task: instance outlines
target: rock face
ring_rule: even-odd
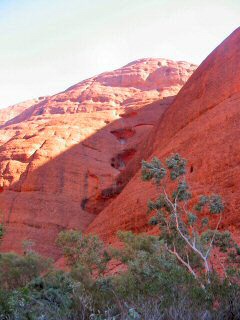
[[[225,202],[225,217],[223,223],[223,228],[230,229],[236,237],[240,241],[240,153],[240,27],[208,56],[181,90],[172,104],[160,119],[155,131],[151,133],[154,144],[154,150],[149,160],[155,155],[164,160],[169,154],[177,152],[187,159],[189,166],[188,179],[195,197],[201,194],[216,193],[221,194]],[[150,229],[147,227],[146,206],[147,200],[154,197],[157,193],[151,183],[142,182],[139,171],[131,180],[120,195],[106,208],[101,212],[88,228],[88,232],[99,233],[107,242],[115,241],[116,231],[121,230],[145,231]]]
[[[21,242],[25,239],[30,239],[36,242],[36,248],[40,253],[57,257],[58,253],[54,244],[56,236],[62,229],[71,228],[85,230],[98,214],[114,200],[137,170],[141,159],[148,156],[151,151],[153,132],[158,121],[179,90],[197,67],[187,62],[175,62],[163,59],[141,59],[113,72],[108,72],[79,83],[56,95],[35,100],[31,103],[14,106],[9,109],[0,111],[0,118],[2,122],[0,130],[0,207],[7,227],[1,250],[21,252]],[[110,216],[114,215],[118,214],[115,210]],[[7,110],[14,111],[11,115]],[[112,228],[109,234],[114,234]]]
[[[20,114],[25,110],[35,104],[44,99],[44,97],[40,97],[40,98],[29,100],[9,107],[1,110],[0,108],[0,125],[2,125],[11,119],[14,118]]]

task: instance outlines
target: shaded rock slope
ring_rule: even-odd
[[[216,193],[221,194],[225,202],[225,213],[222,227],[231,230],[239,241],[240,219],[240,71],[240,28],[238,28],[207,57],[180,91],[175,100],[160,119],[155,129],[151,133],[151,138],[154,142],[153,152],[149,159],[154,155],[164,159],[172,153],[178,152],[188,160],[189,168],[188,179],[195,197],[201,194]],[[150,183],[142,182],[138,171],[119,196],[106,208],[102,211],[89,227],[87,231],[99,234],[108,242],[114,242],[117,230],[149,231],[146,213],[146,203],[149,198],[154,198],[156,188]]]
[[[21,241],[29,238],[36,243],[36,248],[40,253],[57,257],[58,255],[54,242],[57,234],[66,227],[85,230],[103,209],[112,203],[138,169],[141,159],[150,155],[152,149],[155,125],[180,89],[195,69],[195,65],[185,62],[178,62],[162,59],[140,59],[112,72],[107,72],[79,83],[60,93],[50,97],[44,97],[0,111],[0,192],[0,208],[3,214],[6,231],[1,250],[21,252]],[[109,213],[104,212],[102,217],[106,214],[110,223],[113,218],[114,222],[105,235],[113,235],[119,213],[115,210]],[[127,200],[131,202],[131,193]],[[119,227],[122,225],[120,216]]]

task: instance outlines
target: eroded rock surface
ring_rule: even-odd
[[[2,250],[13,250],[21,252],[21,242],[25,239],[32,239],[36,244],[36,249],[41,253],[55,257],[58,255],[54,242],[58,232],[66,228],[71,228],[85,230],[98,214],[116,198],[139,167],[140,160],[150,154],[152,143],[151,132],[155,131],[155,125],[182,86],[197,67],[187,62],[175,62],[163,59],[141,59],[113,72],[107,72],[79,83],[56,95],[36,100],[31,104],[10,108],[16,110],[15,114],[9,114],[4,110],[0,111],[1,126],[0,133],[0,205],[7,228],[2,245]],[[118,213],[114,210],[109,218],[113,215]]]
[[[188,180],[195,198],[202,194],[216,193],[221,195],[225,203],[225,213],[222,228],[231,230],[240,243],[240,240],[240,139],[240,27],[210,54],[180,91],[172,105],[168,108],[151,135],[154,145],[154,151],[149,160],[155,155],[163,160],[171,154],[177,152],[187,159],[189,165]],[[156,193],[155,187],[150,183],[142,182],[139,171],[131,180],[120,195],[106,208],[102,211],[89,227],[87,231],[99,234],[108,242],[115,241],[117,230],[149,231],[146,209],[147,200],[154,197]]]
[[[3,109],[0,109],[0,125],[2,125],[6,123],[8,121],[14,118],[20,114],[25,110],[33,105],[38,103],[39,102],[46,98],[44,97],[38,97],[40,98],[28,100],[21,103],[19,103]]]

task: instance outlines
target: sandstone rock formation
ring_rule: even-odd
[[[16,104],[4,109],[0,109],[0,125],[2,125],[11,119],[14,118],[20,114],[25,110],[35,104],[44,99],[44,97],[38,97],[40,98],[28,100],[21,103]]]
[[[193,188],[192,192],[196,197],[201,194],[212,193],[221,194],[225,202],[225,216],[222,227],[231,230],[236,238],[240,241],[240,156],[240,31],[240,27],[211,53],[195,72],[179,93],[173,103],[160,119],[155,131],[152,131],[151,135],[154,142],[154,151],[148,159],[155,155],[164,160],[171,153],[178,152],[189,160],[188,180]],[[149,198],[153,198],[156,193],[154,186],[150,183],[142,182],[139,171],[131,180],[120,195],[107,207],[97,217],[88,228],[88,232],[93,232],[101,235],[105,240],[110,242],[115,241],[116,232],[120,230],[147,231],[146,203]]]
[[[140,160],[150,154],[152,141],[150,135],[156,123],[179,90],[196,68],[188,62],[175,62],[163,59],[141,59],[113,72],[108,72],[81,82],[61,93],[33,101],[30,105],[22,104],[0,112],[1,125],[0,130],[0,207],[4,216],[4,221],[7,227],[1,250],[13,250],[21,252],[21,242],[25,239],[30,239],[36,242],[36,248],[40,253],[57,257],[57,253],[54,243],[57,233],[66,228],[72,228],[85,230],[101,211],[112,202],[122,190],[139,167]],[[115,208],[108,219],[115,215],[115,222],[118,215]],[[108,230],[113,234],[114,225]],[[17,113],[9,114],[9,110]],[[121,227],[121,216],[119,222]]]

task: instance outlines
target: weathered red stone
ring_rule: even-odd
[[[66,228],[71,228],[85,230],[98,214],[116,198],[139,167],[140,160],[150,154],[151,147],[147,147],[151,142],[150,135],[156,123],[171,102],[178,91],[195,69],[195,65],[185,62],[175,62],[163,59],[141,59],[113,72],[107,72],[79,83],[63,92],[53,96],[36,100],[29,104],[22,104],[0,112],[1,125],[0,130],[0,185],[4,190],[0,196],[0,207],[5,216],[6,230],[1,249],[7,251],[12,250],[20,252],[22,240],[31,239],[35,241],[37,250],[41,253],[55,257],[59,256],[54,243],[57,233]],[[17,112],[9,116],[8,110]],[[113,214],[117,217],[118,213],[114,208]]]
[[[240,28],[238,28],[207,57],[180,91],[175,100],[160,119],[156,129],[151,132],[151,139],[154,145],[152,154],[148,159],[155,155],[163,160],[172,153],[178,152],[188,160],[189,166],[188,179],[195,197],[201,194],[216,193],[221,195],[225,202],[225,213],[222,227],[231,230],[236,238],[240,241],[240,107]],[[141,181],[139,171],[131,180],[118,197],[98,215],[86,231],[100,234],[107,242],[115,242],[117,230],[132,230],[138,232],[149,230],[147,226],[146,205],[148,199],[153,198],[156,194],[155,188],[152,184]]]

